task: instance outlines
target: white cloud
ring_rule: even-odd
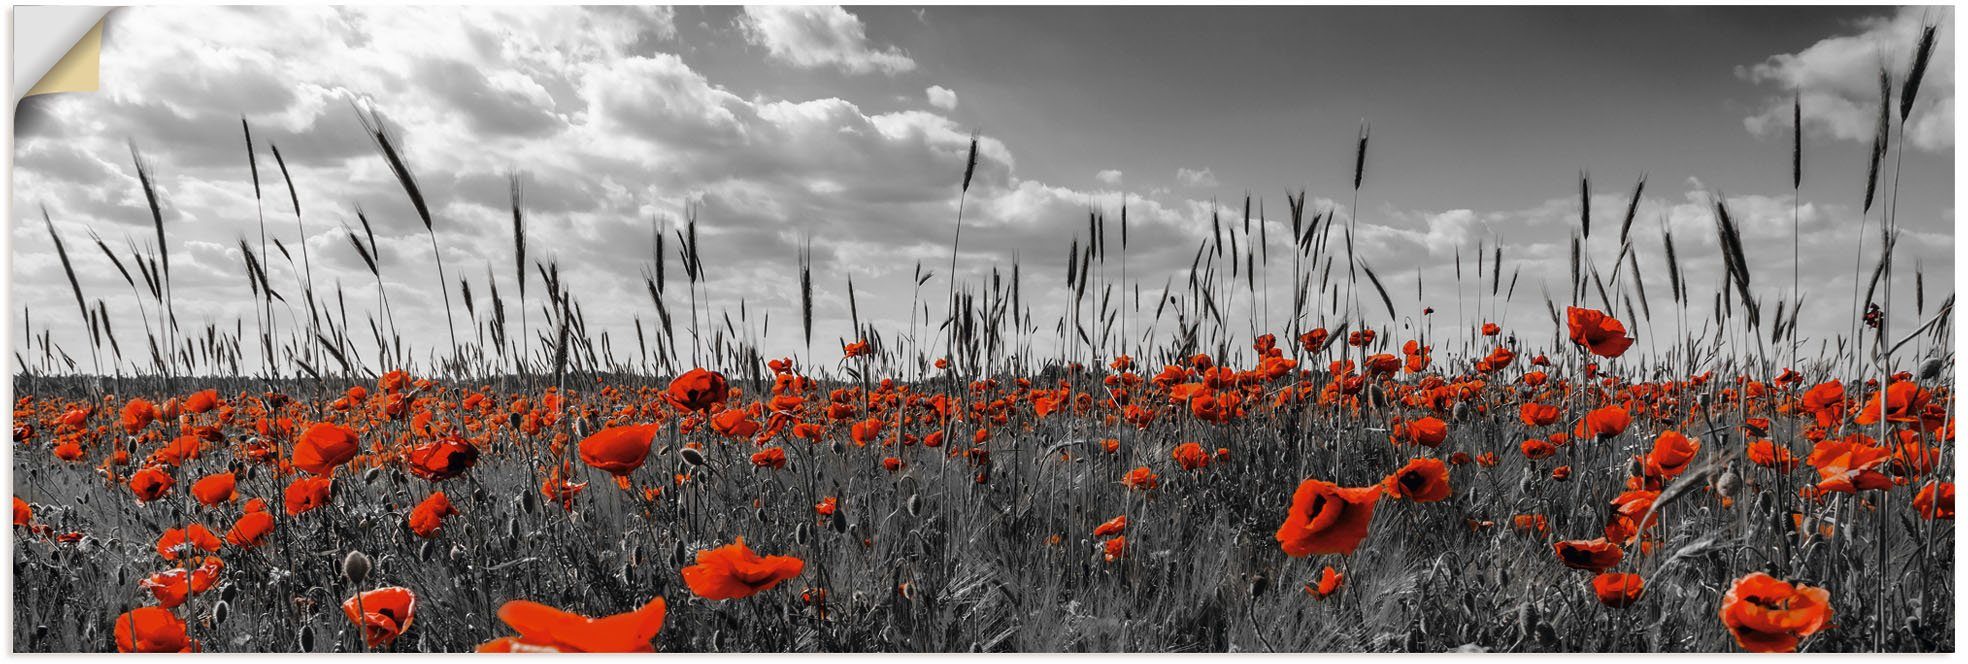
[[[1906,7],[1890,18],[1867,19],[1856,26],[1860,32],[1826,38],[1798,52],[1773,55],[1761,63],[1737,69],[1740,77],[1775,88],[1756,113],[1743,119],[1747,129],[1759,135],[1784,135],[1790,131],[1793,116],[1792,98],[1801,93],[1806,129],[1835,139],[1870,142],[1874,134],[1880,98],[1878,80],[1882,64],[1893,76],[1894,111],[1897,115],[1899,92],[1925,21],[1939,21],[1935,51],[1916,98],[1917,104],[1907,129],[1907,139],[1914,147],[1931,152],[1953,148],[1954,87],[1953,22],[1943,13],[1936,16],[1933,8]]]
[[[1096,175],[1096,179],[1103,184],[1112,185],[1117,185],[1122,182],[1124,175],[1122,171],[1114,169],[1100,170]]]
[[[1177,172],[1177,180],[1182,184],[1189,187],[1208,188],[1220,185],[1210,168],[1199,169],[1179,168]]]
[[[926,98],[931,105],[945,110],[954,110],[958,105],[958,95],[952,90],[939,86],[931,85],[926,91]]]
[[[740,28],[750,42],[766,48],[773,59],[802,68],[836,67],[849,73],[862,74],[878,71],[890,75],[913,70],[917,65],[909,56],[892,47],[878,50],[868,43],[864,26],[858,17],[838,6],[805,5],[801,6],[748,6],[739,20]]]

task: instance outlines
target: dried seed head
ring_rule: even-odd
[[[343,559],[341,567],[342,575],[354,584],[362,584],[367,578],[372,569],[372,561],[367,555],[358,550],[351,550]]]

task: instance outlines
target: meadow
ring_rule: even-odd
[[[1635,228],[1642,180],[1623,219],[1578,218],[1565,284],[1521,284],[1502,247],[1478,247],[1446,304],[1408,296],[1354,252],[1355,218],[1286,195],[1287,224],[1216,218],[1190,264],[1145,307],[1128,305],[1129,219],[1096,213],[1070,232],[1064,316],[1035,322],[1020,264],[961,281],[962,209],[977,157],[951,179],[958,205],[948,266],[917,266],[908,330],[864,325],[853,284],[839,363],[813,363],[815,275],[800,255],[801,349],[763,348],[742,303],[710,303],[696,217],[654,238],[633,354],[589,331],[578,286],[527,250],[525,196],[514,179],[509,291],[446,306],[449,347],[412,349],[394,331],[394,311],[367,218],[345,234],[372,273],[381,320],[349,321],[343,292],[312,281],[307,245],[281,244],[285,220],[266,220],[238,242],[241,286],[255,312],[231,326],[180,327],[171,292],[170,249],[149,163],[133,151],[157,237],[121,248],[45,219],[77,302],[75,312],[28,312],[25,351],[15,353],[13,640],[15,651],[406,652],[467,651],[1181,652],[1334,651],[1938,652],[1954,650],[1954,298],[1894,259],[1896,152],[1933,43],[1931,27],[1903,72],[1882,72],[1880,116],[1862,201],[1875,252],[1859,255],[1851,302],[1851,324],[1829,344],[1800,335],[1797,274],[1755,274],[1726,201],[1712,206],[1722,283],[1691,283],[1680,267],[1695,239]],[[449,284],[432,215],[397,134],[365,114],[377,150],[429,232],[437,283]],[[138,303],[134,322],[73,277],[83,252],[112,265]],[[242,165],[276,197],[286,162],[266,163],[246,124]],[[1231,302],[1290,302],[1285,320],[1234,319]],[[91,334],[57,340],[34,320],[73,313]],[[1916,310],[1912,329],[1895,329],[1873,304],[1907,301]],[[1550,320],[1491,320],[1516,301],[1538,301]],[[1360,133],[1351,193],[1369,184],[1370,134]],[[1280,288],[1258,277],[1287,262],[1292,280]],[[1617,255],[1591,253],[1593,234],[1616,238]]]

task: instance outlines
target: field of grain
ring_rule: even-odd
[[[586,302],[550,259],[527,255],[525,196],[514,178],[512,255],[493,259],[520,289],[462,302],[437,313],[392,310],[366,217],[346,237],[366,262],[385,317],[444,316],[449,347],[409,348],[390,323],[349,321],[344,303],[370,286],[275,283],[268,266],[309,276],[309,247],[268,246],[269,218],[240,243],[240,296],[252,296],[254,318],[197,328],[174,310],[167,235],[147,161],[133,153],[156,227],[155,243],[116,245],[45,218],[77,301],[75,312],[28,312],[27,352],[14,355],[13,645],[17,651],[403,652],[494,651],[938,652],[1953,651],[1954,296],[1893,256],[1894,156],[1935,35],[1931,27],[1904,70],[1882,77],[1879,129],[1865,178],[1866,236],[1883,240],[1855,261],[1867,291],[1850,296],[1851,323],[1832,346],[1799,336],[1796,274],[1751,274],[1744,244],[1725,201],[1712,206],[1723,283],[1684,280],[1676,250],[1701,244],[1625,218],[1577,219],[1566,284],[1521,284],[1502,246],[1459,261],[1454,296],[1408,294],[1354,253],[1354,218],[1286,196],[1289,232],[1219,218],[1185,270],[1144,306],[1127,273],[1130,225],[1123,211],[1068,230],[1067,315],[1034,322],[1017,263],[963,282],[961,203],[947,265],[919,266],[909,329],[864,326],[851,280],[844,286],[853,328],[833,363],[812,362],[815,276],[800,256],[801,348],[766,348],[743,302],[711,302],[695,217],[654,239],[641,304]],[[449,284],[432,216],[397,135],[370,113],[363,124],[429,233],[436,283]],[[132,317],[80,286],[71,259],[83,252],[105,256],[140,304]],[[632,354],[589,332],[582,306],[641,306]],[[291,195],[284,161],[268,161],[246,125],[244,159],[267,197]],[[1917,327],[1893,330],[1877,307],[1911,287]],[[1230,318],[1233,302],[1289,302],[1285,320]],[[54,339],[32,321],[75,314],[90,337]],[[1509,301],[1538,301],[1549,320],[1491,320]],[[1350,192],[1370,185],[1370,133],[1361,131]],[[950,179],[961,202],[978,159],[973,140],[969,168]],[[1617,255],[1593,255],[1593,236],[1617,238]],[[1258,277],[1288,262],[1290,284]]]

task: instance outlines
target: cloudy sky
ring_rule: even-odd
[[[1912,266],[1925,272],[1930,310],[1953,284],[1953,20],[1944,10],[1876,8],[1119,8],[810,6],[770,8],[148,8],[117,10],[106,28],[100,92],[30,97],[17,115],[12,329],[52,330],[78,358],[87,346],[39,210],[44,204],[70,246],[87,296],[107,301],[126,351],[141,344],[130,291],[87,238],[91,229],[119,248],[152,236],[129,145],[155,166],[183,323],[252,321],[237,242],[259,234],[240,118],[253,124],[272,234],[295,246],[294,209],[270,159],[276,146],[292,172],[317,283],[348,288],[350,316],[362,327],[374,285],[343,233],[359,205],[373,221],[398,327],[418,345],[443,344],[444,316],[422,226],[359,123],[355,107],[374,108],[396,132],[430,202],[451,278],[468,277],[482,299],[488,266],[508,299],[514,294],[507,176],[525,181],[531,256],[557,261],[597,329],[611,330],[618,353],[633,353],[633,316],[653,317],[641,283],[655,230],[697,209],[713,300],[772,318],[770,345],[797,351],[797,247],[811,239],[819,300],[816,358],[837,358],[832,339],[848,334],[845,280],[854,277],[864,316],[889,331],[906,329],[915,262],[944,275],[968,136],[982,135],[982,160],[968,199],[960,273],[969,278],[1019,260],[1036,324],[1050,335],[1063,295],[1065,248],[1093,208],[1115,217],[1126,199],[1133,224],[1129,275],[1152,299],[1167,276],[1185,271],[1214,210],[1238,218],[1246,192],[1264,201],[1276,238],[1286,237],[1284,193],[1306,189],[1315,207],[1351,217],[1352,144],[1363,120],[1373,127],[1369,172],[1358,200],[1361,253],[1398,291],[1452,311],[1454,257],[1499,242],[1522,279],[1507,322],[1540,340],[1551,331],[1539,287],[1563,293],[1568,237],[1577,226],[1579,171],[1591,172],[1594,219],[1617,220],[1635,179],[1647,177],[1638,244],[1654,296],[1666,291],[1658,229],[1671,226],[1701,302],[1720,280],[1709,197],[1723,193],[1742,222],[1759,289],[1774,300],[1791,274],[1790,96],[1802,92],[1807,140],[1801,218],[1807,337],[1835,336],[1848,322],[1856,244],[1865,237],[1868,270],[1878,237],[1858,230],[1879,66],[1903,72],[1923,19],[1942,21],[1941,43],[1906,130],[1898,204],[1906,303],[1895,315],[1911,322]],[[1619,250],[1603,231],[1590,248],[1606,262]],[[1285,262],[1274,267],[1275,302],[1287,302]],[[292,286],[293,271],[275,259],[271,279]]]

